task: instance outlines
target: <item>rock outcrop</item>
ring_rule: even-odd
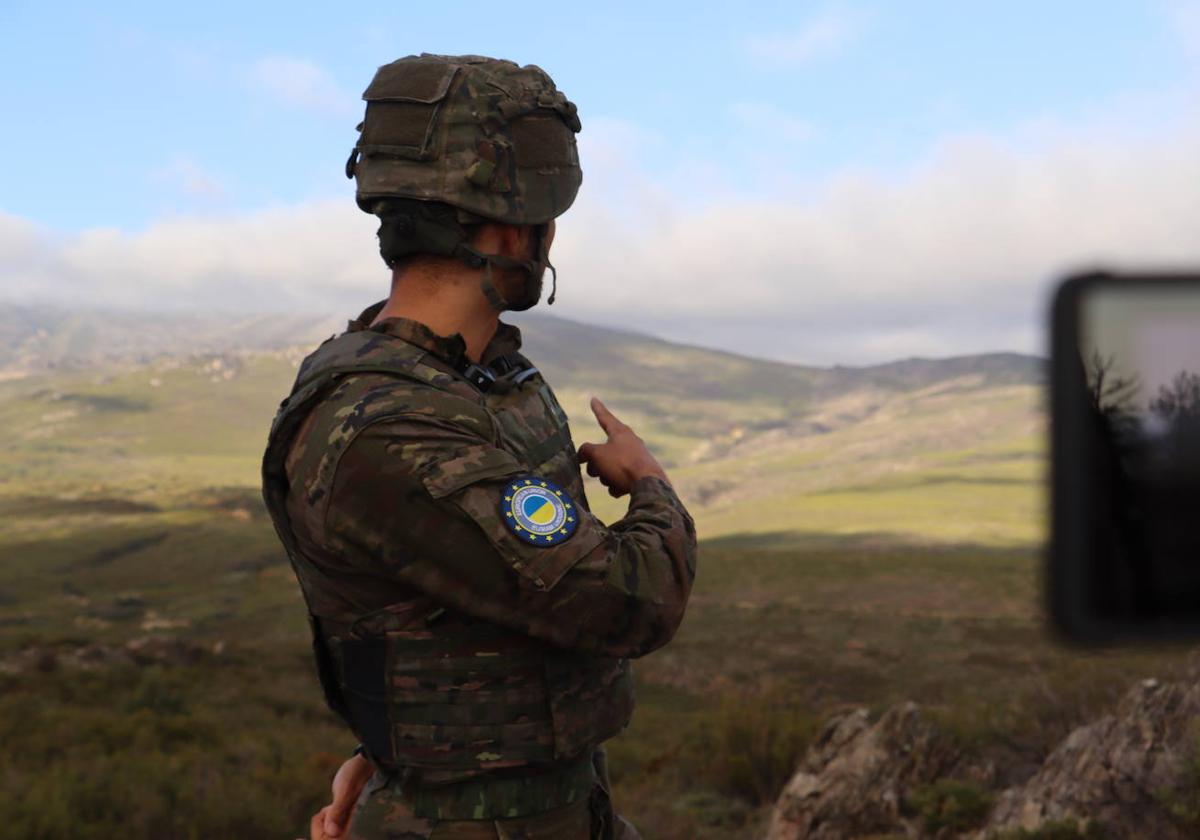
[[[1082,832],[1093,822],[1105,837],[1169,840],[1200,835],[1200,684],[1165,684],[1149,679],[1130,689],[1114,711],[1072,731],[1027,781],[998,793],[984,825],[958,834],[942,829],[935,837],[979,840],[1073,822]],[[776,803],[766,840],[828,840],[869,836],[923,837],[923,824],[905,809],[905,799],[921,786],[952,777],[987,788],[998,776],[991,767],[970,763],[911,702],[892,708],[873,724],[864,709],[835,717],[827,724]]]
[[[891,709],[872,725],[864,708],[834,718],[827,724],[809,750],[801,766],[780,796],[768,830],[768,840],[835,840],[869,834],[898,831],[915,836],[915,826],[901,813],[905,794],[915,787],[962,770],[963,757],[912,702]]]
[[[1047,758],[1041,769],[1025,784],[1001,793],[987,823],[990,830],[1023,828],[1031,830],[1049,821],[1073,820],[1082,825],[1095,820],[1105,831],[1105,836],[1169,838],[1189,836],[1164,806],[1188,780],[1184,778],[1185,763],[1195,758],[1198,732],[1195,726],[1200,717],[1200,685],[1163,684],[1147,679],[1128,692],[1114,712],[1073,731]]]

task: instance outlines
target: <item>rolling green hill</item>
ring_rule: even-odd
[[[798,531],[848,533],[867,528],[937,538],[1027,542],[1037,538],[1042,435],[1038,391],[1041,361],[1012,354],[898,362],[866,368],[813,368],[765,361],[542,316],[523,318],[526,352],[551,380],[572,420],[577,443],[598,436],[586,400],[596,393],[644,436],[671,471],[706,536],[743,532]],[[56,319],[48,312],[25,309],[0,318],[6,368],[0,386],[0,493],[54,494],[88,492],[160,499],[199,486],[257,486],[257,461],[274,407],[287,390],[300,357],[328,333],[328,320],[257,316],[236,320],[175,316],[135,319],[108,313],[72,314]],[[602,517],[619,517],[621,508],[601,492],[590,494]]]

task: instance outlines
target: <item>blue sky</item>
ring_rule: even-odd
[[[522,14],[499,14],[495,3],[418,4],[416,13],[399,10],[407,4],[358,4],[351,12],[291,2],[184,4],[8,3],[1,14],[0,100],[13,119],[0,142],[6,165],[1,195],[4,209],[59,230],[103,225],[135,229],[166,213],[247,209],[349,192],[340,171],[361,109],[359,94],[377,65],[411,52],[479,52],[542,65],[581,107],[584,117],[628,121],[652,138],[645,163],[700,200],[708,191],[769,192],[845,167],[900,169],[948,132],[993,132],[1040,118],[1065,116],[1122,95],[1178,85],[1189,67],[1168,7],[1144,2],[900,3],[865,6],[748,2],[734,15],[728,3],[521,4]],[[291,97],[262,75],[271,61],[309,63],[322,74],[323,90]],[[782,138],[763,137],[762,123],[772,119],[788,122]],[[802,37],[823,20],[825,35]],[[722,164],[718,173],[706,172],[708,160]],[[689,161],[701,183],[689,183]]]
[[[774,217],[789,213],[869,229],[874,214],[927,203],[963,158],[974,156],[981,179],[1003,190],[988,166],[1042,165],[1103,135],[1109,160],[1158,158],[1193,126],[1200,55],[1200,5],[1194,2],[938,2],[518,4],[510,14],[494,3],[310,5],[293,3],[42,3],[0,0],[0,97],[8,129],[0,138],[0,213],[39,248],[88,250],[103,230],[128,267],[157,231],[199,223],[245,225],[351,199],[352,186],[340,173],[363,108],[359,96],[377,65],[413,52],[484,53],[541,65],[581,108],[585,180],[578,213],[590,233],[619,231],[630,219],[686,227],[733,207]],[[10,256],[0,264],[0,282],[28,297],[47,283]],[[688,329],[666,317],[634,325],[684,339]],[[972,349],[960,340],[917,340],[912,352]],[[1092,244],[1063,253],[1064,262],[1106,252]],[[594,307],[565,315],[612,321],[617,317]],[[582,246],[564,246],[566,262],[584,266]],[[840,206],[862,191],[875,191],[851,212]],[[1034,350],[1026,338],[994,336],[995,341]],[[1177,256],[1177,247],[1155,245],[1146,255]],[[905,350],[902,340],[881,345],[880,353]],[[789,358],[812,350],[762,350]]]

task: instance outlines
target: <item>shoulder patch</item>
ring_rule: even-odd
[[[570,496],[556,484],[539,476],[527,475],[513,480],[504,489],[501,504],[501,510],[505,522],[510,530],[525,542],[540,546],[554,546],[572,537],[578,525],[578,510]]]

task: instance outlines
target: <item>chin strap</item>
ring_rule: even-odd
[[[496,286],[492,278],[493,265],[503,269],[518,269],[524,272],[530,279],[536,269],[536,263],[532,260],[518,260],[500,255],[490,255],[476,254],[483,263],[484,272],[480,282],[481,289],[492,307],[499,312],[507,311],[513,308]]]
[[[553,305],[556,296],[557,286],[557,276],[555,267],[549,261],[544,233],[546,225],[540,225],[536,227],[537,245],[537,258],[521,260],[497,254],[483,254],[462,243],[455,250],[456,255],[469,266],[473,268],[483,268],[484,273],[480,283],[481,289],[491,306],[499,312],[507,311],[512,309],[510,302],[506,300],[494,283],[492,277],[493,264],[502,269],[518,269],[524,272],[530,281],[538,270],[550,269],[552,277],[552,290],[546,305]],[[524,308],[531,308],[535,302]]]
[[[494,284],[492,280],[492,260],[488,259],[485,264],[484,274],[481,280],[480,286],[489,303],[493,309],[499,312],[504,312],[509,308],[506,300]]]

